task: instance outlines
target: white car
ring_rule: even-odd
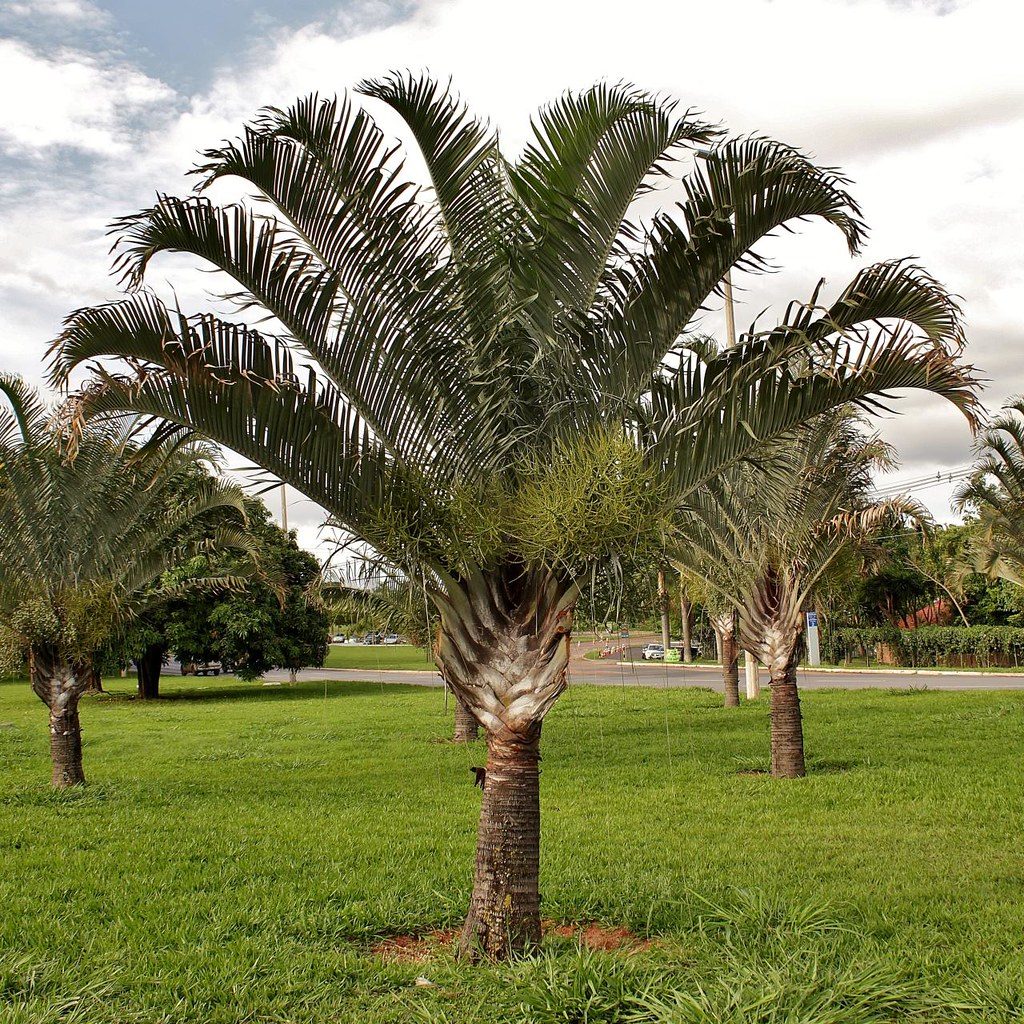
[[[381,643],[385,645],[395,645],[399,644],[400,640],[399,636],[395,634],[388,634],[382,638]]]
[[[332,637],[331,642],[333,644],[343,644],[345,641],[345,636],[339,634]]]
[[[662,644],[658,643],[648,643],[642,650],[641,655],[644,660],[663,660],[665,655],[665,650]]]

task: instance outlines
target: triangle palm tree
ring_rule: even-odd
[[[738,465],[706,484],[692,499],[682,519],[675,558],[737,612],[740,643],[768,668],[770,679],[771,771],[777,777],[799,777],[805,774],[804,741],[796,672],[801,650],[804,613],[819,582],[855,544],[863,544],[880,525],[906,514],[920,515],[919,508],[903,499],[872,503],[868,497],[872,469],[891,463],[891,451],[875,437],[864,436],[847,410],[841,409],[818,418],[767,455],[765,465]]]
[[[205,474],[197,480],[193,471],[198,460],[210,455],[210,444],[184,444],[172,437],[142,449],[134,442],[135,423],[125,419],[79,425],[67,419],[55,420],[36,392],[16,377],[0,377],[0,479],[0,652],[7,667],[17,670],[28,660],[32,689],[49,708],[53,785],[63,787],[85,783],[78,702],[96,675],[95,666],[101,654],[148,604],[164,597],[160,576],[191,552],[230,546],[247,550],[241,492]],[[203,586],[231,586],[232,579],[204,581]],[[181,497],[188,476],[188,497]]]
[[[1024,586],[1024,398],[1018,397],[1009,402],[978,438],[975,473],[958,491],[955,500],[960,510],[969,510],[978,516],[977,531],[971,543],[968,569]]]
[[[539,744],[543,719],[567,685],[568,642],[581,573],[592,563],[659,529],[676,505],[764,443],[840,403],[875,404],[893,388],[922,388],[944,395],[970,414],[975,385],[958,358],[961,338],[957,307],[937,283],[909,262],[886,263],[863,270],[832,304],[794,304],[776,328],[747,336],[729,353],[710,353],[688,342],[688,331],[731,267],[754,272],[766,266],[754,247],[768,234],[814,217],[835,225],[855,252],[864,238],[864,225],[840,175],[767,138],[728,139],[673,103],[628,86],[604,84],[562,97],[536,115],[532,139],[516,161],[503,156],[496,131],[430,78],[395,74],[357,88],[404,119],[426,165],[431,188],[418,190],[405,173],[399,150],[353,99],[307,98],[260,115],[237,140],[206,153],[196,196],[169,197],[119,223],[116,264],[133,293],[119,302],[72,313],[53,349],[53,380],[64,383],[83,362],[96,366],[87,400],[96,411],[125,407],[204,432],[326,507],[336,524],[428,584],[442,624],[435,656],[449,684],[487,732],[488,754],[473,893],[461,943],[466,955],[504,956],[539,942]],[[142,285],[152,258],[168,251],[189,253],[234,279],[233,301],[270,319],[263,332],[216,315],[169,308]],[[242,179],[260,201],[217,206],[203,191],[223,178]],[[643,223],[635,203],[663,184],[678,189],[679,204]]]
[[[710,582],[718,573],[718,566],[713,563],[703,565],[699,573],[677,560],[674,566],[689,597],[698,602],[704,607],[716,636],[722,665],[724,707],[736,707],[740,706],[739,689],[739,671],[738,667],[739,649],[738,625],[736,609],[729,599],[723,596],[718,586]]]

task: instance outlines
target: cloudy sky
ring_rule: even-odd
[[[819,276],[837,291],[864,262],[913,254],[962,299],[968,325],[969,357],[989,379],[985,402],[992,408],[1024,389],[1024,332],[1015,301],[1024,296],[1024,94],[1013,0],[516,0],[175,0],[0,0],[0,367],[40,380],[43,350],[69,309],[115,297],[115,285],[108,275],[106,227],[113,218],[150,202],[155,191],[186,192],[195,151],[232,135],[263,104],[282,104],[305,92],[333,93],[394,68],[424,69],[452,78],[463,97],[498,124],[509,152],[523,144],[530,112],[565,89],[583,87],[600,78],[623,79],[672,95],[736,132],[758,131],[802,147],[820,161],[848,172],[873,232],[864,256],[851,262],[837,234],[817,225],[769,245],[780,272],[743,283],[737,320],[769,319],[791,299],[806,298]],[[902,457],[901,480],[956,470],[970,459],[970,436],[956,413],[934,398],[914,397],[900,404],[901,415],[881,426]],[[197,303],[210,280],[172,257],[154,266],[153,283]],[[319,512],[294,496],[291,516],[312,543]],[[940,517],[949,518],[947,485],[915,491]]]

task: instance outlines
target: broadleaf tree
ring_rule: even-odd
[[[322,667],[327,653],[330,621],[318,591],[320,566],[315,556],[299,547],[295,537],[274,524],[265,505],[255,499],[246,499],[247,527],[253,548],[253,556],[225,553],[213,561],[200,555],[168,572],[168,579],[180,585],[212,574],[237,576],[246,582],[231,592],[196,592],[170,606],[162,628],[166,644],[182,664],[219,661],[242,679],[256,679],[273,669],[288,669],[292,674],[305,667]]]
[[[540,942],[539,852],[541,723],[567,685],[568,646],[579,585],[591,565],[665,529],[677,507],[731,465],[837,404],[877,409],[893,389],[920,388],[945,396],[971,416],[976,385],[959,358],[962,339],[957,306],[935,280],[906,260],[862,269],[833,302],[794,303],[774,328],[747,333],[735,348],[719,354],[692,343],[693,325],[715,297],[726,271],[757,272],[767,265],[757,246],[766,236],[811,218],[833,224],[855,253],[866,236],[862,218],[842,176],[782,144],[762,137],[730,138],[672,101],[627,85],[602,84],[562,96],[536,114],[530,142],[515,161],[502,153],[497,131],[431,77],[396,73],[358,86],[362,99],[305,97],[286,109],[266,109],[234,140],[206,153],[192,197],[166,196],[119,223],[116,264],[131,294],[121,300],[71,313],[52,351],[53,380],[64,385],[84,363],[94,368],[82,393],[94,412],[126,408],[204,432],[327,508],[334,523],[427,586],[441,623],[436,658],[449,683],[484,728],[488,747],[472,896],[460,944],[465,955],[501,957]],[[231,317],[170,307],[144,285],[149,264],[163,252],[187,253],[232,278],[236,302],[266,315],[260,331]],[[371,113],[374,102],[401,116],[425,163],[430,185],[420,189]],[[240,179],[259,200],[217,205],[206,191],[224,178]],[[679,201],[645,221],[636,210],[659,187],[673,188]]]

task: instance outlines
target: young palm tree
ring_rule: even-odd
[[[716,635],[721,656],[724,700],[724,707],[738,707],[740,703],[739,694],[739,643],[736,608],[709,581],[718,571],[717,562],[703,566],[699,574],[686,566],[677,562],[675,567],[680,576],[681,586],[685,588],[689,596],[696,598],[706,609]]]
[[[246,546],[238,527],[243,522],[240,492],[208,477],[191,485],[188,500],[180,500],[183,475],[205,451],[168,440],[141,451],[132,442],[132,423],[90,423],[81,431],[66,423],[57,426],[36,393],[17,378],[0,377],[0,394],[7,400],[0,414],[0,642],[5,662],[18,668],[28,660],[32,689],[49,708],[53,785],[63,787],[84,784],[78,701],[94,679],[98,655],[149,600],[160,599],[159,577],[189,551],[185,543],[200,525],[208,528],[206,546]]]
[[[976,452],[976,469],[972,477],[958,492],[955,500],[961,510],[970,510],[978,516],[977,534],[971,546],[971,569],[993,577],[1001,577],[1024,587],[1024,398],[1018,397],[1010,401],[979,437]]]
[[[687,331],[731,267],[754,271],[765,265],[753,247],[768,234],[808,217],[833,223],[856,252],[865,230],[842,178],[783,145],[763,138],[724,139],[689,112],[632,87],[603,85],[563,97],[537,114],[530,143],[515,162],[502,155],[496,132],[430,79],[396,74],[358,88],[403,117],[425,161],[431,189],[419,190],[407,179],[397,148],[353,101],[309,97],[284,110],[268,109],[235,141],[205,154],[198,196],[160,198],[155,206],[120,222],[116,264],[134,293],[120,302],[74,312],[54,348],[54,379],[63,383],[79,364],[98,359],[89,401],[95,409],[128,408],[199,429],[319,502],[342,527],[428,585],[442,624],[436,657],[447,681],[487,733],[488,751],[473,893],[461,943],[466,955],[504,956],[539,942],[539,759],[542,720],[564,690],[577,582],[589,564],[659,530],[675,505],[763,443],[840,403],[864,403],[891,388],[926,388],[971,411],[974,382],[957,360],[961,339],[957,307],[923,270],[901,261],[867,268],[829,307],[794,305],[777,328],[749,336],[726,354],[687,345]],[[190,253],[234,279],[235,300],[275,318],[263,334],[222,317],[171,310],[142,286],[148,264],[165,251]],[[676,186],[680,203],[644,224],[634,217],[635,201],[660,185]],[[229,176],[245,181],[261,201],[216,206],[201,191]],[[691,147],[713,145],[691,166]]]
[[[902,500],[873,504],[866,499],[872,469],[889,461],[891,452],[875,438],[864,437],[844,409],[819,419],[767,456],[775,467],[739,466],[711,482],[696,495],[680,525],[682,539],[675,557],[692,572],[701,574],[737,612],[741,644],[767,666],[770,676],[771,771],[776,777],[797,777],[805,775],[803,732],[796,673],[801,648],[804,612],[818,582],[852,545],[863,541],[881,523],[901,513],[919,511]]]

